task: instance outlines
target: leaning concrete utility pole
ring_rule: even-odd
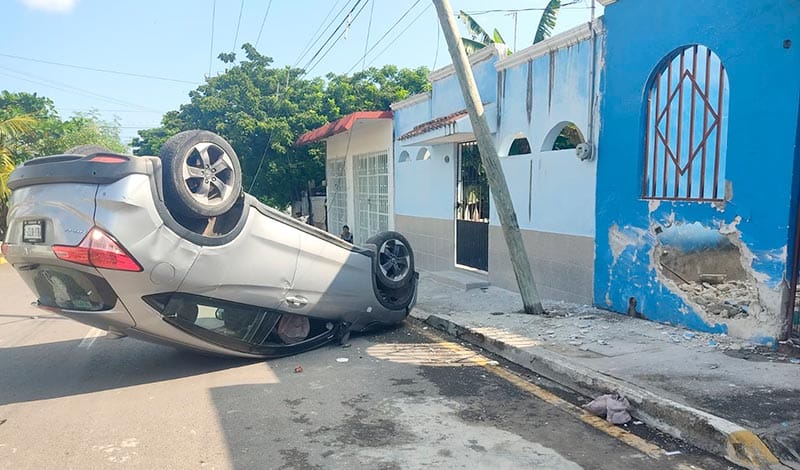
[[[433,0],[461,88],[477,142],[481,158],[486,174],[499,218],[522,299],[525,313],[540,314],[544,312],[534,280],[529,260],[523,242],[507,184],[485,116],[482,103],[463,44],[458,38],[458,32],[452,9],[448,0]]]

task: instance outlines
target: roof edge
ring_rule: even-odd
[[[506,55],[507,47],[503,44],[493,44],[483,48],[476,52],[468,56],[469,64],[473,65],[489,59],[494,56],[502,57]],[[455,69],[453,64],[449,65],[433,71],[429,73],[428,78],[431,82],[443,79],[455,73]]]
[[[335,135],[349,131],[355,124],[359,120],[380,120],[384,119],[389,120],[393,120],[393,113],[390,109],[386,111],[360,111],[349,114],[303,134],[296,139],[294,146],[302,146],[326,139]]]
[[[591,23],[587,22],[544,40],[517,52],[506,58],[501,58],[496,64],[496,69],[499,71],[521,64],[544,55],[550,52],[578,43],[591,37]]]
[[[423,92],[411,96],[403,100],[390,104],[390,108],[393,110],[403,109],[425,101],[431,98],[431,92]]]

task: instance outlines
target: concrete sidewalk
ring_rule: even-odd
[[[575,304],[546,302],[547,317],[521,314],[522,305],[519,295],[458,274],[421,273],[418,303],[412,313],[413,317],[487,350],[588,396],[618,391],[628,397],[633,407],[632,414],[649,425],[748,468],[800,468],[800,361],[758,347],[745,341],[725,336],[700,333]]]

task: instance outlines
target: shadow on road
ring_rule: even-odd
[[[73,340],[6,348],[0,348],[0,406],[9,404],[65,397],[199,375],[252,363],[252,360],[201,355],[190,351],[182,351],[129,339],[113,340],[100,338],[89,348],[80,347],[81,340]]]

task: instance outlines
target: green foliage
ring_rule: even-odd
[[[542,13],[536,32],[533,43],[537,43],[546,39],[551,35],[552,31],[556,24],[557,15],[561,6],[561,0],[549,0],[547,5]]]
[[[466,25],[472,39],[477,41],[485,45],[495,42],[491,36],[483,29],[477,21],[468,14],[462,10],[459,10],[457,17]]]
[[[30,115],[19,115],[0,120],[0,204],[4,204],[10,193],[7,183],[9,177],[15,166],[14,159],[15,154],[19,153],[22,149],[21,138],[26,136],[32,132],[37,121],[36,118]]]
[[[392,66],[368,69],[350,76],[330,74],[324,78],[305,79],[303,70],[295,68],[272,68],[272,58],[262,55],[250,43],[242,46],[246,58],[234,65],[235,55],[227,54],[220,58],[231,66],[222,73],[208,79],[189,94],[190,100],[176,111],[170,111],[163,117],[159,128],[139,131],[139,136],[133,140],[134,153],[138,155],[158,155],[160,147],[172,134],[189,129],[206,129],[218,133],[231,143],[241,162],[246,190],[268,204],[281,207],[298,198],[309,180],[319,182],[324,179],[325,152],[322,144],[299,148],[294,146],[295,140],[302,134],[355,111],[388,109],[391,103],[430,89],[426,68],[402,69]]]
[[[11,157],[14,163],[19,164],[33,157],[60,153],[72,147],[85,144],[97,144],[118,152],[127,152],[127,147],[119,140],[119,122],[108,122],[101,119],[96,111],[77,113],[67,120],[62,120],[56,111],[53,102],[48,98],[25,92],[13,93],[4,90],[0,94],[0,120],[7,120],[21,116],[28,116],[36,120],[31,129],[15,136]]]

